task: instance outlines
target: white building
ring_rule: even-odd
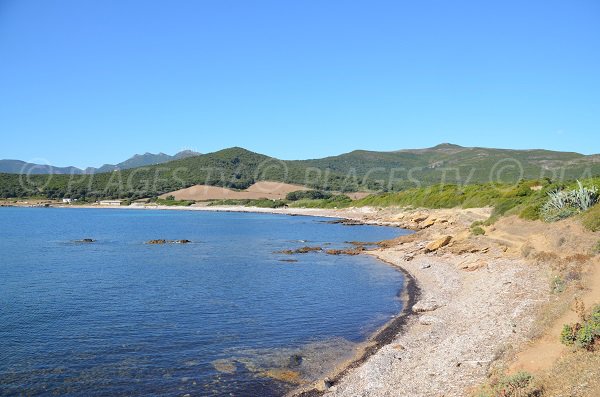
[[[122,201],[123,200],[102,200],[98,202],[100,203],[98,204],[105,206],[120,206]]]
[[[65,198],[63,198],[62,201],[62,203],[70,204],[71,203],[77,201],[77,199]]]

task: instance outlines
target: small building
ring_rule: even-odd
[[[98,202],[100,203],[98,204],[105,206],[120,206],[122,201],[123,200],[102,200]]]
[[[68,198],[63,198],[62,201],[62,203],[69,204],[78,200],[74,199]]]

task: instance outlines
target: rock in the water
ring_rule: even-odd
[[[432,242],[426,245],[425,250],[426,252],[430,252],[435,251],[449,244],[453,237],[449,236],[445,236]]]
[[[154,239],[156,240],[151,240],[146,243],[147,244],[184,244],[191,243],[191,241],[186,239],[176,240]]]
[[[166,244],[167,242],[167,240],[161,239],[157,239],[155,240],[151,240],[146,243],[148,244]]]

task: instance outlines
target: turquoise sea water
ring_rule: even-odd
[[[361,342],[402,309],[398,296],[403,284],[403,274],[368,256],[334,256],[316,253],[289,256],[275,252],[304,246],[347,247],[346,241],[377,241],[406,233],[399,229],[371,226],[348,226],[324,223],[324,219],[312,217],[189,211],[145,211],[110,209],[0,208],[0,395],[161,396],[210,396],[281,395],[294,386],[267,376],[275,371],[293,371],[306,381],[314,379],[351,354],[357,342]],[[150,239],[190,239],[190,244],[147,245]],[[96,239],[95,243],[74,242],[84,238]]]

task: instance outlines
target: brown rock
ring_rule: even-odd
[[[471,263],[465,264],[460,267],[462,270],[469,271],[474,271],[482,268],[486,266],[486,263],[484,262],[475,262]]]
[[[146,243],[148,244],[166,244],[167,242],[166,240],[162,239],[158,239],[154,240],[151,240]]]
[[[434,218],[426,220],[422,225],[419,225],[423,228],[427,228],[435,224],[436,219]]]
[[[435,251],[449,244],[453,237],[449,236],[445,236],[428,244],[427,244],[425,248],[425,252],[430,252]]]
[[[412,311],[418,313],[434,311],[435,310],[442,306],[442,305],[432,300],[428,300],[430,301],[420,301],[415,304],[412,308]]]

